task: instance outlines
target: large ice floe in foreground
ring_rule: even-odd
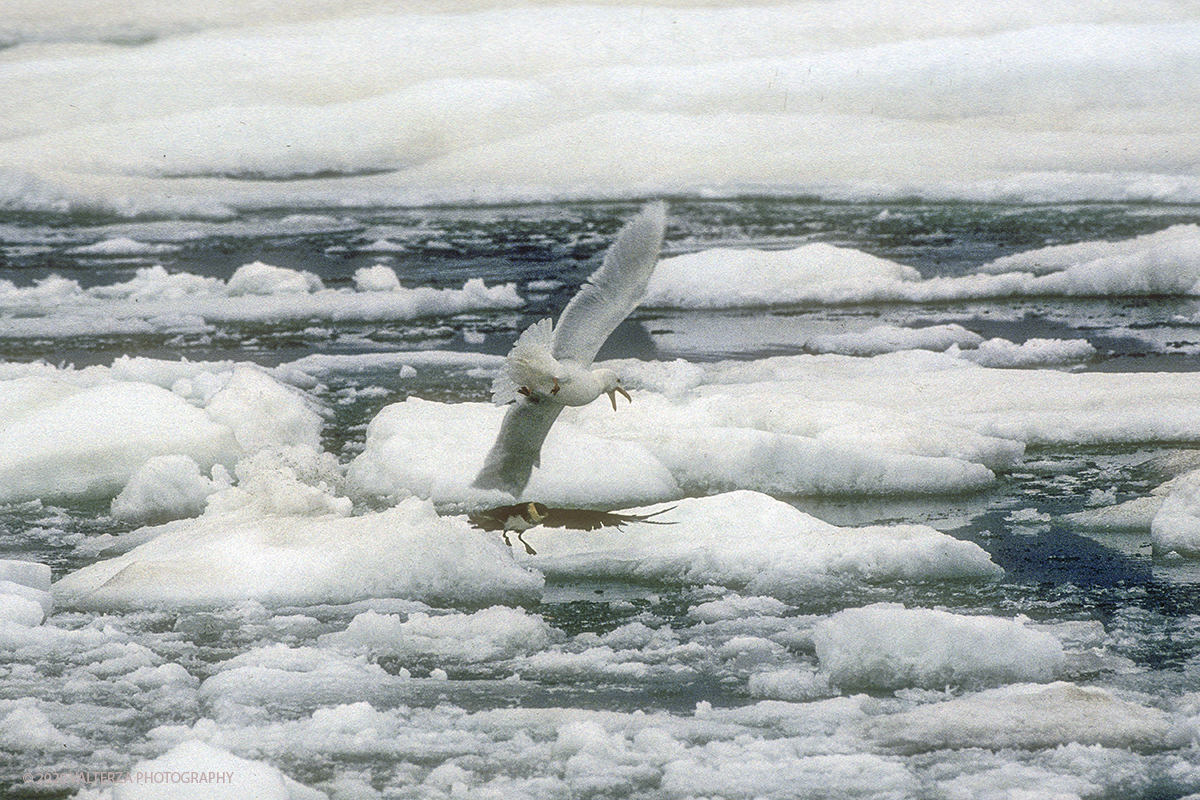
[[[250,505],[223,511],[227,495],[245,491],[236,487],[216,495],[206,514],[135,533],[147,540],[125,553],[82,568],[54,584],[54,597],[63,606],[96,609],[134,607],[230,605],[249,600],[275,605],[351,602],[373,597],[396,597],[438,605],[480,606],[492,603],[520,603],[539,598],[544,576],[652,580],[675,584],[720,585],[783,597],[801,595],[843,581],[994,579],[1004,574],[979,547],[921,525],[840,528],[818,520],[778,500],[750,491],[681,500],[665,519],[670,525],[635,523],[620,531],[532,530],[525,537],[540,553],[519,563],[497,536],[474,531],[462,516],[438,516],[430,502],[412,498],[387,511],[354,516],[335,513],[275,515]]]
[[[404,597],[440,604],[474,605],[535,600],[540,594],[542,578],[514,564],[501,542],[480,536],[461,521],[440,518],[428,502],[412,499],[384,512],[352,517],[333,513],[313,515],[272,515],[253,510],[211,511],[198,519],[174,521],[153,532],[152,539],[117,557],[103,560],[66,576],[53,586],[56,599],[68,607],[100,608],[227,605],[251,599],[269,604],[343,603],[373,597]]]
[[[523,536],[538,553],[522,559],[546,575],[562,578],[596,577],[696,584],[715,584],[782,598],[801,595],[840,580],[867,581],[975,579],[998,579],[1003,573],[977,544],[961,541],[923,525],[904,525],[843,528],[826,523],[766,495],[742,490],[708,497],[683,499],[655,519],[669,524],[633,523],[621,530],[578,531],[535,528]]]

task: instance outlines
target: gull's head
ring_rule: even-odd
[[[530,502],[527,507],[527,511],[531,522],[538,523],[545,519],[548,514],[548,508],[543,504],[539,502]]]
[[[616,394],[619,393],[631,402],[632,399],[628,392],[620,385],[620,380],[612,370],[608,369],[598,369],[593,372],[599,379],[602,386],[602,390],[609,396],[614,412],[617,408],[616,399]]]

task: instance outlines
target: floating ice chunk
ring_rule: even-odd
[[[808,303],[829,304],[880,302],[930,302],[1022,296],[1194,295],[1200,293],[1200,226],[1187,225],[1113,246],[1098,241],[1006,257],[982,268],[978,274],[923,280],[915,269],[850,249],[815,242],[787,251],[716,249],[662,259],[650,284],[645,305],[687,308],[710,308]]]
[[[209,496],[215,492],[230,485],[227,471],[219,465],[213,468],[214,475],[220,474],[223,480],[211,479],[203,476],[200,467],[192,457],[184,455],[152,457],[142,465],[111,504],[111,514],[118,520],[148,524],[159,523],[181,518],[197,516],[203,512]]]
[[[1096,355],[1096,349],[1084,339],[1062,340],[1040,339],[1030,339],[1019,345],[1003,339],[990,339],[979,344],[975,349],[962,351],[960,356],[984,367],[999,368],[1057,366],[1081,363]]]
[[[0,749],[25,753],[32,751],[44,751],[56,753],[66,750],[86,750],[87,744],[79,737],[61,732],[39,706],[38,701],[32,698],[22,698],[17,700],[0,700]]]
[[[366,253],[395,253],[405,251],[407,248],[402,244],[394,242],[388,239],[377,239],[364,244],[354,247],[355,252]]]
[[[258,800],[329,800],[324,793],[308,788],[286,776],[276,768],[263,762],[247,760],[201,741],[191,740],[179,744],[158,758],[140,761],[131,768],[129,773],[150,778],[142,782],[118,783],[104,800],[244,800],[249,797]]]
[[[742,387],[723,388],[720,395],[671,401],[645,392],[617,414],[603,404],[565,411],[547,439],[525,495],[550,504],[612,507],[652,502],[691,493],[747,489],[776,494],[925,494],[975,491],[994,482],[992,468],[1008,468],[1025,449],[1020,442],[982,435],[963,427],[894,417],[872,422],[871,414],[857,407],[838,412],[847,422],[840,425],[821,410],[792,396],[790,387],[762,385],[749,392]],[[410,399],[383,409],[368,427],[366,446],[349,468],[348,481],[366,494],[429,497],[439,502],[497,502],[507,496],[468,488],[499,426],[501,410],[470,403],[446,404]],[[792,434],[810,423],[821,438]]]
[[[879,380],[850,381],[841,392],[819,390],[816,385],[836,381],[841,368],[865,360],[825,355],[783,361],[804,367],[791,374],[725,382],[717,370],[696,377],[695,368],[658,364],[645,367],[638,362],[619,361],[619,372],[637,383],[649,372],[654,383],[672,383],[671,372],[681,372],[694,387],[670,399],[639,390],[636,401],[617,416],[589,406],[573,414],[580,424],[596,434],[641,441],[672,469],[681,484],[712,482],[716,485],[790,494],[855,493],[880,494],[970,491],[993,481],[990,472],[1010,469],[1025,451],[1019,440],[986,435],[947,414],[947,409],[926,408],[908,398],[896,403],[887,398],[886,385],[898,376],[881,364],[877,372],[868,365],[865,371]],[[921,370],[922,380],[940,371],[936,368]]]
[[[1068,745],[1062,749],[1064,759],[1070,759],[1071,766],[1067,774],[1021,760],[1005,761],[993,755],[998,766],[988,769],[966,771],[956,776],[938,782],[938,790],[945,797],[978,800],[1006,800],[1019,797],[1025,800],[1072,800],[1103,795],[1106,787],[1103,779],[1096,773],[1114,767],[1105,750],[1089,753],[1070,752],[1079,745]]]
[[[180,334],[190,334],[211,333],[215,331],[216,327],[207,323],[201,316],[192,314],[167,313],[147,318],[145,323],[159,333]]]
[[[1052,635],[1026,627],[1023,621],[960,615],[933,609],[909,609],[893,604],[878,604],[867,607],[843,610],[817,625],[813,634],[819,665],[831,682],[845,690],[914,687],[931,688],[1016,682],[1047,682],[1061,675],[1064,665],[1063,645]]]
[[[412,398],[383,408],[369,425],[364,451],[350,464],[346,480],[359,491],[379,496],[431,498],[437,502],[502,501],[510,496],[495,492],[484,492],[470,487],[494,438],[505,410],[486,403],[445,404]],[[637,443],[600,439],[579,430],[564,418],[552,430],[541,453],[542,469],[535,469],[525,494],[546,503],[562,505],[616,505],[651,502],[677,496],[680,489],[664,466]]]
[[[1150,528],[1154,550],[1161,553],[1173,552],[1186,557],[1200,557],[1200,469],[1172,481],[1169,491],[1152,520]]]
[[[904,454],[787,434],[762,431],[744,427],[715,427],[669,430],[649,429],[653,438],[647,448],[667,467],[685,493],[708,493],[746,489],[777,495],[904,495],[971,492],[985,487],[995,481],[994,472],[980,464],[954,458]]]
[[[1173,734],[1169,717],[1162,711],[1119,699],[1104,689],[1059,682],[1048,685],[1016,684],[918,707],[909,711],[873,719],[864,726],[865,734],[888,746],[916,752],[955,748],[1051,748],[1070,743],[1147,751],[1153,751],[1168,745]]]
[[[1157,232],[1119,241],[1086,241],[1074,244],[1043,247],[1003,257],[979,266],[978,272],[993,274],[1008,272],[1028,272],[1039,275],[1062,271],[1085,264],[1107,264],[1111,266],[1134,263],[1136,259],[1164,256],[1178,248],[1195,256],[1200,253],[1200,227],[1192,223],[1172,226]]]
[[[888,325],[875,327],[865,331],[812,337],[805,344],[805,351],[816,353],[838,353],[857,356],[866,356],[909,349],[922,349],[943,352],[955,346],[966,349],[980,346],[984,338],[954,323],[916,328],[904,328]]]
[[[763,671],[750,675],[747,684],[747,691],[753,697],[800,702],[828,696],[835,693],[830,687],[828,675],[820,673],[816,669],[800,667],[787,668]]]
[[[0,623],[10,623],[26,627],[34,627],[42,624],[46,617],[46,612],[42,604],[38,600],[26,596],[22,593],[4,591],[4,587],[0,585]]]
[[[200,682],[198,678],[190,674],[181,664],[169,662],[155,666],[147,665],[141,666],[123,677],[145,690],[172,686],[197,687]]]
[[[651,279],[643,305],[689,308],[712,308],[746,306],[765,306],[806,302],[844,302],[886,298],[885,290],[898,282],[917,281],[921,277],[915,269],[858,251],[814,242],[789,251],[767,251],[736,249],[718,249],[661,259]]]
[[[802,596],[837,581],[929,580],[944,579],[994,579],[1004,574],[977,545],[952,538],[925,526],[876,526],[860,528],[839,528],[816,519],[783,502],[755,492],[739,491],[715,496],[680,500],[672,511],[655,519],[673,524],[632,523],[622,530],[606,529],[586,532],[558,529],[532,528],[523,536],[539,553],[535,556],[517,556],[551,577],[613,577],[695,584],[714,584],[783,599]]]
[[[257,715],[261,708],[275,706],[298,707],[316,707],[364,700],[381,704],[394,700],[398,692],[412,688],[411,678],[403,669],[394,675],[361,656],[350,658],[328,649],[300,648],[306,652],[297,659],[283,660],[280,653],[272,653],[282,663],[253,664],[261,653],[250,651],[223,663],[219,671],[205,680],[199,688],[198,697],[221,720],[240,720]],[[286,651],[285,647],[277,646],[271,650]]]
[[[155,538],[122,555],[87,566],[59,580],[52,588],[56,600],[67,606],[97,609],[218,606],[253,600],[269,604],[345,603],[372,597],[403,597],[427,602],[474,606],[525,601],[539,597],[543,578],[516,565],[501,542],[480,535],[459,519],[438,517],[430,504],[412,499],[384,512],[354,517],[334,516],[257,516],[248,509],[167,523]]]
[[[546,649],[554,638],[552,630],[540,617],[528,614],[523,609],[495,606],[469,614],[431,615],[417,612],[405,618],[368,611],[355,617],[344,631],[325,635],[320,640],[321,645],[332,645],[342,649],[397,656],[406,659],[430,656],[441,662],[447,661],[472,663],[514,658],[520,655]]]
[[[661,785],[668,796],[687,797],[753,798],[795,796],[799,787],[802,795],[809,787],[818,786],[831,797],[860,798],[893,798],[914,796],[920,791],[920,783],[903,764],[895,760],[868,753],[824,754],[808,755],[798,754],[789,740],[757,740],[733,744],[721,742],[703,748],[693,748],[664,765]]]
[[[4,559],[0,561],[0,580],[11,582],[43,591],[49,591],[51,582],[51,570],[49,565],[36,562]]]
[[[0,501],[9,502],[37,498],[114,496],[148,459],[158,455],[187,454],[206,470],[218,463],[232,464],[241,452],[229,427],[211,420],[210,416],[164,388],[140,383],[103,383],[83,389],[52,377],[30,377],[0,383]]]
[[[5,336],[67,337],[84,333],[145,333],[168,330],[201,331],[221,322],[300,324],[313,320],[336,321],[352,320],[383,321],[452,314],[479,309],[516,308],[525,304],[512,282],[489,287],[479,278],[465,280],[461,289],[419,287],[408,289],[392,283],[385,274],[372,272],[365,280],[379,291],[324,289],[315,275],[254,262],[238,269],[228,282],[187,273],[169,274],[161,265],[141,269],[128,281],[82,289],[77,282],[54,275],[36,282],[33,287],[18,287],[9,281],[0,281],[0,321]]]
[[[90,297],[106,300],[127,300],[142,303],[179,301],[185,298],[214,293],[223,290],[223,284],[219,279],[186,273],[168,273],[164,267],[157,265],[136,270],[134,278],[118,284],[95,286],[87,291]]]
[[[1166,500],[1163,496],[1152,495],[1145,497],[1135,498],[1118,504],[1071,513],[1063,516],[1063,520],[1077,527],[1096,530],[1127,531],[1147,531],[1151,529],[1154,520]]]
[[[230,296],[255,295],[304,294],[320,290],[323,286],[319,278],[313,273],[278,267],[259,262],[239,266],[227,283],[227,291]]]
[[[300,445],[315,447],[319,445],[322,421],[312,400],[301,392],[281,383],[255,366],[237,366],[223,387],[208,399],[205,408],[210,418],[232,430],[244,453],[253,453],[268,447]]]
[[[1200,438],[1200,416],[1195,413],[1194,399],[1200,391],[1200,373],[1139,373],[1137,382],[1117,373],[991,369],[978,366],[952,355],[918,351],[905,351],[862,359],[834,355],[776,357],[747,362],[722,362],[700,365],[699,385],[685,397],[691,405],[693,396],[728,396],[727,406],[762,429],[813,436],[829,427],[829,417],[839,425],[860,418],[885,421],[903,430],[915,423],[970,431],[974,434],[1024,445],[1129,443],[1143,442],[1191,444]],[[615,363],[629,386],[645,371],[658,383],[685,371],[674,364],[652,364],[644,369],[632,360]],[[635,402],[608,424],[614,425],[637,414],[645,393],[638,393]],[[685,370],[694,382],[696,364]],[[675,406],[670,415],[678,419],[682,412]],[[713,424],[700,415],[701,424]]]
[[[377,264],[372,266],[358,269],[353,276],[356,289],[361,292],[376,291],[393,291],[401,289],[401,285],[395,270],[384,265]]]
[[[72,255],[83,255],[107,257],[124,257],[157,255],[175,252],[179,250],[179,246],[168,244],[149,244],[137,241],[127,237],[117,237],[112,239],[103,240],[92,244],[71,248],[67,252]]]
[[[761,615],[781,616],[791,607],[775,598],[769,597],[741,597],[735,594],[721,599],[700,604],[689,610],[689,616],[702,622],[709,623]]]
[[[239,484],[208,496],[208,508],[215,513],[252,509],[252,513],[285,516],[315,516],[327,514],[347,516],[351,513],[353,504],[349,498],[339,493],[343,486],[341,467],[333,455],[308,445],[265,449],[239,461],[235,471]]]
[[[12,581],[0,580],[0,597],[9,596],[15,596],[38,604],[42,608],[43,619],[53,613],[53,599],[49,591],[33,587]],[[40,620],[34,624],[40,624]]]

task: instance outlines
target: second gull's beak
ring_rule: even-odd
[[[616,387],[607,393],[609,396],[614,411],[617,411],[616,397],[616,393],[620,393],[623,396],[630,402],[632,402],[631,396],[622,387]]]

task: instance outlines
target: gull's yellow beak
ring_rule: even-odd
[[[632,398],[627,391],[620,387],[616,387],[607,393],[609,396],[614,411],[617,411],[616,393],[619,393],[623,396],[630,402],[632,402]]]

